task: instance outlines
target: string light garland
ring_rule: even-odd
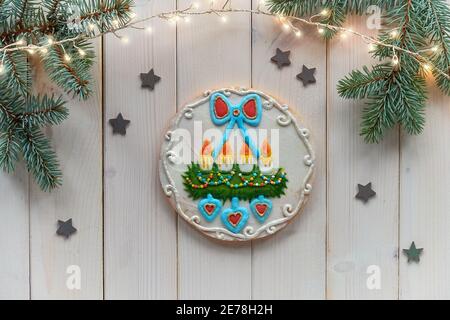
[[[231,8],[231,1],[227,1],[222,8],[214,8],[214,0],[212,0],[208,9],[200,10],[199,2],[194,2],[189,6],[184,9],[165,12],[138,19],[136,14],[130,15],[133,19],[128,23],[121,26],[118,20],[113,21],[113,28],[91,35],[83,34],[61,40],[57,40],[50,37],[44,45],[26,44],[24,40],[20,40],[16,42],[0,48],[0,53],[2,57],[0,64],[0,73],[5,72],[4,60],[6,53],[17,51],[27,51],[30,55],[38,52],[42,54],[46,54],[51,46],[60,46],[64,52],[64,58],[66,62],[70,62],[71,58],[65,51],[64,44],[71,44],[75,45],[76,41],[95,39],[107,34],[111,33],[118,38],[125,44],[129,42],[129,38],[125,36],[121,36],[117,32],[129,28],[145,31],[152,34],[153,30],[150,26],[142,27],[142,24],[155,19],[159,19],[176,24],[182,21],[189,23],[192,16],[217,15],[221,22],[226,23],[228,19],[227,15],[234,13],[248,13],[272,17],[278,20],[285,31],[292,31],[296,37],[301,37],[302,32],[296,24],[301,24],[316,27],[319,34],[324,34],[327,29],[341,34],[341,38],[344,39],[350,35],[358,37],[368,44],[369,51],[373,51],[379,46],[389,48],[393,50],[392,61],[393,67],[398,67],[399,63],[398,53],[404,53],[410,56],[418,62],[425,71],[433,70],[450,80],[450,74],[436,67],[428,58],[421,54],[425,52],[437,53],[440,50],[438,46],[416,52],[392,44],[388,44],[372,37],[361,33],[350,28],[321,23],[313,20],[319,17],[326,17],[332,13],[326,7],[318,14],[307,19],[294,16],[286,16],[262,10],[261,7],[265,2],[264,0],[260,1],[256,9]],[[393,29],[390,33],[391,38],[397,38],[399,34],[398,30]],[[88,30],[94,32],[96,28],[94,24],[88,23]],[[78,50],[80,57],[84,57],[86,53],[75,46]]]

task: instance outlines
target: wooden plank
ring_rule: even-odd
[[[63,186],[50,193],[42,192],[33,181],[30,185],[30,203],[31,299],[101,299],[103,290],[102,251],[102,154],[101,129],[102,125],[101,114],[102,107],[101,82],[101,40],[95,40],[94,45],[98,57],[92,71],[93,75],[93,94],[86,102],[66,96],[70,113],[69,119],[61,125],[49,128],[46,131],[58,156],[64,176]],[[34,82],[36,92],[61,94],[61,90],[47,78],[44,70],[41,68],[36,71]],[[57,220],[65,220],[73,218],[73,225],[78,229],[77,233],[67,240],[56,235]],[[66,282],[69,277],[80,270],[81,289],[69,289]]]
[[[17,165],[16,171],[12,174],[0,173],[0,222],[0,255],[2,258],[0,260],[0,300],[5,299],[29,299],[29,196],[28,175],[23,163]]]
[[[325,295],[326,257],[326,113],[326,42],[320,39],[311,27],[303,30],[303,36],[299,38],[291,31],[286,33],[281,26],[280,22],[267,16],[253,15],[252,34],[253,51],[252,74],[253,87],[274,95],[295,110],[311,133],[317,160],[312,195],[302,214],[283,230],[266,241],[256,242],[253,245],[252,275],[253,279],[252,290],[254,299],[323,299]],[[300,72],[303,64],[310,68],[316,67],[316,84],[305,87],[295,77]],[[291,65],[280,70],[270,60],[277,48],[291,51],[290,57]],[[257,7],[259,0],[253,0],[253,8]]]
[[[193,17],[189,24],[179,23],[177,41],[178,99],[178,106],[190,101],[206,90],[231,86],[240,86],[249,87],[251,83],[251,61],[250,14],[234,14],[228,16],[228,22],[222,23],[220,18],[216,15]],[[235,246],[226,245],[206,238],[190,227],[183,220],[179,219],[178,239],[179,255],[179,299],[249,299],[251,295],[251,248],[250,244]],[[233,6],[237,8],[251,8],[251,2],[244,0],[233,1]],[[188,0],[178,0],[178,8],[185,8],[192,2]],[[200,10],[203,10],[209,6],[208,2],[202,0]],[[225,1],[215,1],[215,6],[220,9]],[[233,278],[222,276],[233,271]]]
[[[105,264],[105,298],[110,299],[169,299],[176,298],[177,279],[176,248],[176,218],[161,189],[158,171],[158,165],[160,146],[167,121],[175,113],[176,81],[175,48],[176,28],[166,22],[154,20],[151,24],[155,31],[150,35],[143,31],[129,30],[118,33],[129,37],[130,41],[126,46],[112,35],[105,38],[105,70],[104,74],[105,88]],[[141,17],[175,9],[176,1],[146,1],[136,1],[135,13]],[[125,118],[132,120],[125,136],[113,135],[108,119],[116,117],[120,111]],[[141,88],[139,73],[148,72],[151,68],[162,78],[153,91]]]
[[[408,264],[406,256],[401,252],[400,267],[400,299],[450,299],[450,276],[448,266],[450,262],[450,236],[448,231],[450,227],[448,184],[450,177],[448,138],[450,131],[450,98],[443,95],[435,85],[430,76],[429,83],[429,99],[426,112],[426,126],[423,134],[418,136],[412,136],[402,133],[401,142],[401,162],[400,171],[401,175],[400,208],[400,249],[409,248],[413,240],[418,248],[425,248],[418,264],[413,262]]]
[[[328,58],[328,174],[328,268],[327,297],[331,299],[396,299],[398,291],[398,258],[397,254],[398,244],[398,187],[399,179],[398,132],[394,130],[389,131],[381,144],[365,144],[360,134],[360,110],[364,107],[361,101],[348,101],[340,98],[336,89],[337,82],[353,69],[372,64],[367,47],[359,38],[349,37],[344,40],[338,36],[330,43]],[[355,198],[358,183],[366,184],[372,181],[372,186],[377,193],[376,197],[365,204]],[[381,275],[381,289],[369,290],[367,286],[368,277],[367,268],[372,265],[378,267]],[[365,18],[354,17],[348,19],[348,25],[366,34],[370,33],[365,24]]]

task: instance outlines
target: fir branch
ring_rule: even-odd
[[[268,8],[271,12],[275,12],[280,14],[301,17],[317,14],[325,8],[338,8],[346,14],[357,14],[361,15],[366,13],[367,9],[374,4],[382,9],[395,6],[399,0],[344,0],[273,0],[269,0],[268,4]]]
[[[367,102],[362,114],[362,122],[360,134],[363,136],[366,143],[378,143],[383,135],[384,135],[385,129],[390,128],[395,124],[396,120],[395,110],[393,104],[392,96],[388,94],[377,94],[370,97],[368,102]],[[391,87],[391,83],[387,83],[386,88],[386,92],[389,92]]]
[[[87,98],[91,92],[90,82],[92,77],[89,71],[92,64],[93,53],[89,53],[89,55],[81,58],[73,46],[69,46],[64,49],[60,46],[53,46],[43,58],[44,66],[50,77],[54,82],[68,93],[72,93],[83,99]],[[66,54],[71,59],[67,62]]]
[[[63,100],[61,96],[56,99],[55,100],[53,96],[49,97],[45,95],[43,98],[33,96],[26,101],[25,110],[18,118],[22,121],[23,125],[29,127],[40,127],[48,125],[58,125],[68,117],[68,111]]]
[[[49,191],[61,185],[62,174],[60,170],[56,155],[50,146],[50,143],[46,137],[36,128],[25,128],[21,131],[22,145],[22,152],[29,172],[33,174],[35,180],[42,190]]]
[[[6,172],[10,173],[14,171],[15,165],[18,160],[20,149],[20,138],[17,129],[13,123],[4,131],[0,130],[0,168]]]
[[[426,97],[426,87],[421,72],[421,61],[414,57],[397,50],[396,54],[399,59],[399,64],[393,66],[383,62],[370,71],[365,66],[362,71],[356,70],[352,72],[338,83],[338,91],[342,98],[362,99],[369,98],[362,115],[361,134],[367,143],[379,142],[387,129],[398,123],[410,134],[417,134],[422,132],[425,123],[424,112]],[[384,27],[379,36],[379,41],[390,44],[402,49],[416,52],[426,47],[426,37],[423,29],[421,17],[423,8],[420,0],[409,0],[396,6],[388,8],[383,18]],[[382,61],[392,56],[392,49],[379,46],[373,56],[378,58]],[[392,30],[397,30],[398,36],[392,36]]]
[[[423,26],[427,36],[431,42],[431,46],[435,46],[437,50],[431,55],[431,60],[435,67],[445,71],[450,76],[450,8],[447,2],[443,0],[425,0],[421,11],[423,15]],[[442,91],[448,95],[450,95],[450,80],[443,75],[439,73],[434,68],[433,72],[437,85]]]
[[[421,76],[404,73],[396,77],[396,90],[395,94],[392,94],[398,120],[402,125],[403,128],[410,134],[418,134],[422,132],[425,124],[425,115],[424,113],[426,97],[426,84]]]
[[[57,13],[60,7],[62,0],[44,0],[43,5],[46,8],[47,14],[48,19],[54,21],[57,17]]]
[[[393,68],[386,64],[374,66],[371,71],[365,66],[363,67],[363,71],[353,70],[350,75],[339,81],[337,89],[340,96],[347,99],[363,99],[370,95],[373,95],[382,90],[386,85],[386,80],[389,76]]]
[[[9,89],[17,91],[25,96],[30,91],[31,83],[31,72],[27,58],[26,53],[18,51],[16,52],[5,52],[4,65],[7,71],[9,76],[6,81],[2,81]]]

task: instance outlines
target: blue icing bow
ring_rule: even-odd
[[[237,125],[243,137],[244,141],[248,146],[254,155],[259,159],[259,151],[248,134],[245,124],[255,127],[258,126],[261,121],[262,115],[262,109],[261,98],[256,94],[249,94],[244,97],[238,105],[233,105],[225,95],[221,93],[214,93],[210,99],[210,113],[212,121],[215,125],[220,126],[228,123],[222,140],[218,146],[213,152],[213,157],[215,160],[223,146],[229,138],[230,133],[236,124]]]

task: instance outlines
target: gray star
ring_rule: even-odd
[[[56,230],[57,235],[63,236],[67,239],[68,238],[74,233],[78,230],[72,226],[72,219],[68,219],[70,220],[64,221],[58,220],[58,227],[57,232]]]
[[[303,65],[302,72],[297,75],[297,79],[301,80],[303,82],[303,86],[307,86],[308,84],[315,83],[316,81],[314,74],[316,70],[316,68],[312,68],[310,69]]]
[[[278,48],[276,50],[276,55],[271,58],[271,61],[276,63],[279,69],[280,69],[284,66],[287,66],[291,64],[290,60],[289,59],[290,51],[283,51]]]
[[[358,192],[356,196],[355,195],[356,198],[361,200],[365,203],[371,198],[376,195],[376,192],[372,190],[371,183],[368,183],[368,184],[364,186],[360,184],[358,184]]]
[[[416,248],[414,241],[413,241],[409,249],[403,249],[404,254],[407,255],[408,261],[408,263],[412,261],[419,262],[420,262],[420,256],[423,250],[423,248]]]
[[[125,120],[120,112],[117,117],[114,119],[110,119],[109,122],[113,129],[113,134],[115,134],[117,133],[121,135],[126,135],[126,129],[130,122],[130,120]]]
[[[155,86],[155,84],[161,80],[161,78],[155,74],[153,69],[152,69],[147,73],[141,73],[140,76],[142,82],[141,87],[144,88],[148,88],[151,90],[153,90]]]

